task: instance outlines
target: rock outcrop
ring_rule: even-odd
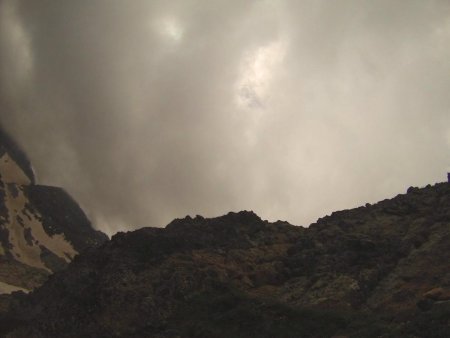
[[[107,240],[106,236],[102,233],[93,229],[91,224],[80,207],[63,189],[35,184],[35,179],[32,167],[26,155],[8,135],[0,129],[0,294],[8,294],[14,291],[29,291],[43,283],[51,273],[65,268],[75,255],[89,247],[93,247]]]
[[[450,283],[450,183],[441,183],[421,189],[411,187],[407,193],[376,204],[334,213],[319,220],[306,229],[281,222],[270,223],[262,220],[252,212],[244,211],[210,219],[199,216],[175,220],[164,228],[146,228],[126,233],[119,233],[102,246],[77,256],[67,269],[52,275],[46,283],[29,295],[17,294],[10,306],[8,337],[303,337],[449,337],[450,303],[447,299]]]

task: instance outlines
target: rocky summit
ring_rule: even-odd
[[[90,247],[96,246],[107,240],[106,235],[93,229],[90,222],[80,207],[63,189],[36,184],[32,167],[26,155],[20,148],[4,131],[0,129],[0,313],[4,310],[9,298],[5,296],[15,291],[28,292],[43,283],[49,275],[66,267],[76,254]]]
[[[163,228],[144,228],[131,232],[117,234],[100,246],[76,256],[66,269],[53,274],[44,285],[27,295],[20,292],[15,293],[7,314],[9,326],[2,333],[9,337],[449,337],[450,328],[450,183],[441,183],[424,188],[409,188],[405,194],[375,204],[338,212],[320,219],[308,228],[297,227],[281,221],[273,223],[262,220],[249,210],[209,219],[199,216],[175,220]]]

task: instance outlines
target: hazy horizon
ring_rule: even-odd
[[[38,183],[62,186],[81,204],[98,228],[108,233],[145,226],[163,226],[175,218],[190,215],[217,216],[231,211],[252,210],[264,219],[273,221],[279,219],[306,226],[330,212],[375,202],[405,192],[409,186],[423,186],[446,180],[446,172],[450,166],[450,2],[442,0],[397,2],[385,1],[293,1],[258,0],[244,2],[179,0],[169,1],[38,1],[0,0],[0,122],[25,150],[34,166]]]

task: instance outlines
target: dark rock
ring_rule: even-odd
[[[55,272],[63,270],[67,266],[67,262],[63,259],[59,257],[42,245],[40,245],[41,251],[40,256],[45,265],[52,271]]]
[[[33,206],[41,215],[44,228],[49,235],[64,234],[66,239],[71,243],[77,251],[82,251],[90,247],[99,245],[108,239],[104,233],[94,230],[91,223],[81,208],[69,194],[61,188],[38,185],[25,186],[24,192]],[[31,212],[33,210],[27,209]]]
[[[412,188],[407,193],[366,207],[336,212],[319,220],[308,229],[293,226],[285,222],[272,223],[262,220],[251,211],[233,212],[217,218],[189,217],[174,220],[164,228],[143,228],[135,231],[117,234],[100,246],[86,250],[75,258],[67,268],[50,276],[46,283],[29,295],[13,295],[7,314],[14,324],[7,329],[11,337],[53,337],[69,335],[80,337],[293,337],[324,337],[339,336],[362,337],[444,337],[448,329],[449,308],[446,294],[449,282],[448,263],[450,259],[450,186],[444,182],[424,189]],[[69,211],[67,220],[64,213],[43,217],[48,232],[58,233],[58,224],[82,217]],[[50,201],[48,209],[39,209],[43,216],[58,206],[59,192],[55,190],[34,191],[37,195],[29,199],[38,205],[38,196],[43,196]]]

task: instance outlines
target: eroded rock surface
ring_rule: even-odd
[[[77,256],[67,269],[55,274],[40,288],[28,296],[16,297],[10,315],[18,323],[10,333],[11,337],[257,337],[447,337],[449,330],[450,304],[447,300],[450,283],[450,183],[441,183],[421,189],[409,188],[408,193],[372,205],[334,213],[319,220],[306,229],[283,222],[270,223],[247,211],[210,219],[199,216],[175,220],[164,228],[145,228],[131,232],[117,234],[101,247]]]

